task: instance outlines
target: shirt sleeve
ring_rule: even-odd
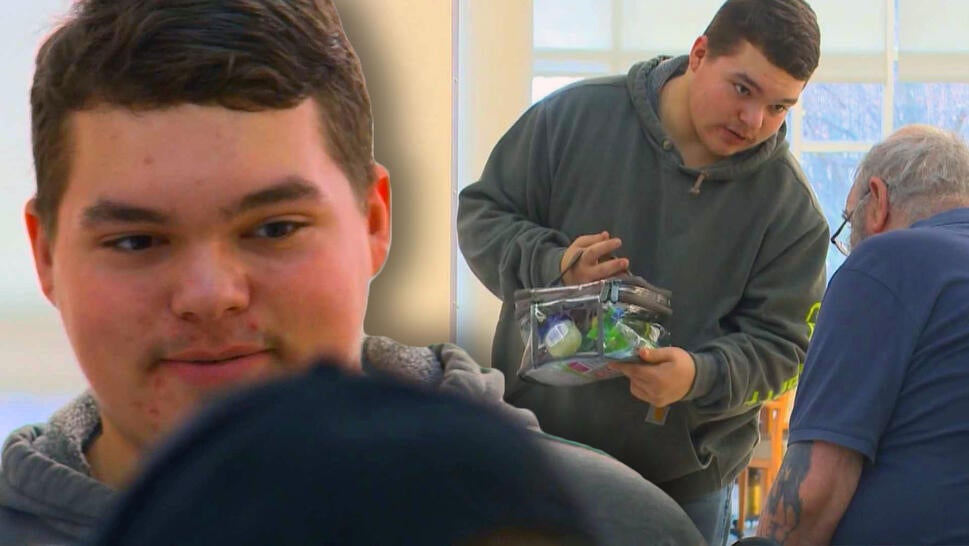
[[[898,398],[918,334],[913,317],[900,301],[897,294],[882,281],[862,271],[850,268],[847,262],[833,278],[824,299],[798,387],[790,425],[790,442],[821,440],[858,451],[874,463],[879,439],[887,426]]]
[[[570,237],[558,230],[547,227],[552,179],[552,164],[545,102],[539,102],[527,111],[496,144],[485,166],[481,179],[469,185],[460,193],[456,222],[459,247],[471,270],[493,294],[505,301],[511,300],[516,289],[545,286],[559,275],[562,257],[570,242]]]
[[[704,414],[723,416],[748,412],[756,404],[780,395],[795,385],[800,364],[804,361],[810,332],[808,322],[811,310],[820,300],[824,291],[824,262],[828,245],[828,230],[819,213],[812,209],[803,211],[799,217],[788,219],[789,224],[777,224],[774,230],[777,234],[761,248],[755,267],[737,306],[722,320],[733,332],[713,339],[694,349],[693,355],[696,366],[696,377],[693,388],[686,398],[694,400],[697,410]]]

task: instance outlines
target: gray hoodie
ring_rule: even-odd
[[[25,426],[13,432],[4,443],[0,463],[0,546],[75,544],[98,522],[114,497],[114,491],[92,477],[83,453],[84,449],[101,431],[96,401],[86,392],[55,413],[45,426]]]
[[[582,81],[548,96],[528,110],[497,143],[479,180],[461,191],[457,221],[460,248],[476,276],[504,302],[493,342],[492,364],[506,374],[509,403],[535,411],[545,431],[604,449],[683,502],[724,486],[746,465],[757,438],[758,404],[793,387],[805,354],[812,318],[823,291],[828,227],[814,196],[785,141],[786,127],[758,146],[698,170],[687,167],[658,117],[659,92],[666,82],[684,72],[687,56],[675,58],[661,57],[633,66],[627,75]],[[690,351],[696,363],[696,379],[684,400],[672,405],[664,426],[648,421],[649,405],[631,396],[626,378],[570,388],[526,384],[516,376],[524,348],[514,314],[514,291],[546,286],[559,276],[563,253],[574,237],[606,230],[623,241],[617,254],[630,258],[630,272],[672,292],[671,344]]]
[[[571,476],[581,503],[601,527],[609,544],[652,544],[663,545],[702,544],[703,540],[685,513],[664,493],[627,467],[600,452],[541,433],[532,412],[511,407],[503,402],[504,380],[499,371],[479,368],[464,351],[454,346],[408,347],[382,337],[367,337],[363,347],[363,364],[365,373],[389,375],[406,382],[419,384],[472,399],[493,407],[510,419],[541,434],[541,442],[567,476]],[[89,394],[84,394],[54,415],[46,426],[24,427],[13,433],[5,444],[0,462],[0,546],[76,544],[86,537],[106,512],[116,493],[90,477],[90,469],[83,456],[83,448],[98,434],[100,427],[97,404]]]

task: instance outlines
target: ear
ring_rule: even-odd
[[[873,235],[885,232],[889,230],[891,211],[888,188],[884,180],[873,175],[869,180],[868,188],[869,196],[869,202],[865,208],[864,220],[867,232]]]
[[[373,266],[371,275],[376,276],[384,265],[388,254],[391,241],[391,222],[389,173],[383,165],[376,163],[375,168],[375,180],[368,191],[366,205],[366,211]]]
[[[704,34],[696,39],[689,53],[689,69],[692,71],[696,71],[699,67],[701,63],[708,53],[708,39]]]
[[[35,267],[42,291],[49,301],[56,306],[53,277],[52,241],[50,236],[46,231],[37,213],[35,199],[30,199],[25,206],[24,215],[27,230],[34,259]]]

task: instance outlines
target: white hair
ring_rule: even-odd
[[[969,205],[969,148],[958,134],[927,125],[911,125],[902,128],[870,150],[859,165],[854,180],[854,189],[862,191],[872,177],[881,178],[889,188],[892,207],[904,214],[911,223],[952,208]]]

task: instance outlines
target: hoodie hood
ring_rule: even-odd
[[[627,75],[627,89],[642,128],[652,146],[659,150],[663,150],[663,143],[668,141],[668,135],[661,122],[658,114],[659,96],[662,86],[672,78],[682,75],[686,70],[689,57],[685,55],[677,57],[661,56],[632,65]],[[664,157],[675,157],[679,169],[695,178],[694,189],[698,190],[704,180],[728,181],[750,175],[765,163],[788,152],[788,144],[786,140],[787,126],[785,121],[776,133],[754,148],[728,157],[700,169],[692,169],[685,166],[679,153],[673,154],[660,154]]]
[[[362,355],[363,369],[366,374],[388,375],[405,382],[423,385],[430,389],[456,396],[489,406],[503,416],[522,426],[538,429],[538,420],[531,411],[511,406],[503,402],[505,383],[503,374],[496,370],[479,366],[469,354],[456,345],[443,344],[426,347],[416,347],[404,345],[386,337],[368,336],[364,341]]]
[[[4,444],[0,466],[0,509],[7,509],[29,516],[45,525],[71,537],[81,538],[95,525],[114,495],[114,491],[91,477],[89,467],[83,456],[83,449],[100,433],[100,421],[96,402],[89,393],[85,393],[55,413],[47,424],[22,427],[11,434]]]

